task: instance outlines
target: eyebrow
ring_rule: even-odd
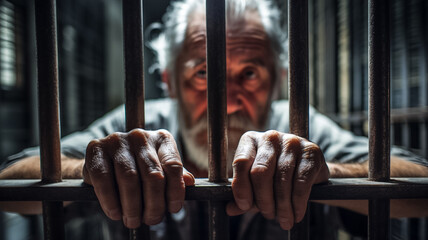
[[[251,63],[255,65],[261,66],[265,67],[263,66],[266,66],[265,60],[264,62],[262,59],[258,58],[253,58],[251,59],[246,59],[239,62],[242,63]]]

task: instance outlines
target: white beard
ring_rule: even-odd
[[[187,159],[197,166],[201,170],[209,170],[208,153],[208,141],[205,137],[205,141],[198,141],[197,136],[203,132],[207,136],[207,118],[205,117],[201,118],[194,126],[187,128],[184,123],[184,119],[179,115],[179,121],[184,147],[187,154]],[[239,113],[236,113],[228,116],[228,129],[234,129],[232,130],[228,130],[228,148],[227,155],[228,169],[232,169],[231,168],[235,153],[237,147],[241,136],[246,132],[251,130],[260,131],[261,129],[256,127],[249,118]]]

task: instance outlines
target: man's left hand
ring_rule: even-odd
[[[275,131],[255,132],[250,131],[244,134],[241,138],[234,157],[233,166],[233,175],[232,188],[235,201],[228,204],[226,212],[230,215],[238,215],[253,209],[259,210],[264,217],[268,219],[276,218],[282,228],[288,230],[292,228],[294,224],[301,221],[305,214],[312,185],[327,181],[329,177],[329,172],[322,152],[317,145],[303,138],[291,134],[287,134]]]

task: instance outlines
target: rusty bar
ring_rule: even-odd
[[[289,100],[290,108],[289,112],[290,116],[290,133],[292,133],[305,138],[308,138],[309,134],[309,89],[308,48],[308,0],[288,0],[289,32]]]
[[[207,89],[208,108],[207,112],[208,122],[209,168],[209,182],[222,183],[228,182],[227,161],[226,159],[228,143],[227,136],[227,117],[226,112],[227,108],[226,85],[226,45],[225,4],[225,0],[206,0],[206,18],[207,38],[206,42],[208,91]],[[220,240],[229,239],[229,221],[225,209],[225,202],[217,201],[210,201],[208,206],[209,210],[209,239],[214,240]]]
[[[143,66],[144,62],[143,55],[143,28],[142,19],[143,9],[142,0],[123,0],[123,28],[125,68],[125,81],[126,101],[125,105],[126,113],[126,127],[127,131],[137,128],[144,128],[145,123],[144,112],[144,74]],[[150,239],[150,230],[149,226],[143,224],[137,229],[130,229],[130,240],[145,239]]]
[[[356,199],[388,198],[392,199],[405,199],[428,198],[428,178],[395,178],[388,182],[381,182],[371,181],[366,178],[343,178],[337,179],[331,178],[327,184],[318,184],[313,186],[310,195],[310,200],[324,200],[339,199],[343,200]],[[40,201],[44,200],[49,201],[97,201],[97,199],[92,186],[83,183],[82,179],[66,179],[59,183],[45,184],[35,179],[20,179],[18,180],[0,180],[0,201]],[[194,186],[186,186],[186,200],[206,201],[210,200],[229,201],[233,200],[233,196],[230,183],[214,183],[207,181],[209,179],[197,178]]]
[[[209,0],[206,2],[207,14],[206,20],[207,22],[207,63],[208,85],[208,125],[209,153],[209,180],[215,182],[227,182],[227,120],[226,111],[227,107],[226,94],[226,63],[225,40],[225,5],[224,0]]]
[[[289,49],[289,105],[290,133],[309,139],[309,86],[308,49],[308,0],[288,0],[288,17]],[[304,219],[293,227],[289,232],[289,239],[293,240],[296,239],[309,239],[309,226],[308,209]]]
[[[386,0],[370,0],[369,45],[369,131],[369,179],[377,181],[388,181],[390,174],[390,45],[389,32],[390,2]]]
[[[143,57],[143,43],[142,6],[142,0],[123,0],[123,19],[124,43],[125,77],[126,99],[126,126],[128,132],[135,128],[144,128],[144,88]]]
[[[58,71],[56,24],[56,4],[55,0],[36,0],[35,5],[36,39],[37,53],[38,86],[40,142],[41,176],[43,183],[53,183],[61,181],[60,130],[59,124]],[[64,227],[62,202],[51,202],[43,201],[44,239],[64,239]]]
[[[369,102],[369,179],[375,181],[389,181],[390,175],[390,24],[390,0],[370,0],[369,5]],[[390,203],[389,199],[374,199],[369,201],[369,219],[368,221],[369,239],[390,239],[390,223],[389,219],[390,209]]]
[[[384,239],[386,240],[391,238],[390,233],[390,199],[374,199],[369,201],[368,227],[368,239]]]

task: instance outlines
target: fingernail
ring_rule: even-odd
[[[299,211],[295,211],[295,222],[298,223],[303,220],[305,212]]]
[[[159,217],[159,216],[155,217],[146,217],[145,219],[145,223],[148,225],[155,225],[161,222],[163,218],[163,216]]]
[[[179,211],[182,207],[183,203],[182,201],[172,201],[170,204],[170,212],[175,213]]]
[[[279,220],[281,228],[286,229],[284,230],[288,230],[291,229],[292,225],[292,224],[289,220],[285,219],[281,219]]]
[[[140,221],[139,217],[130,217],[124,216],[123,219],[124,224],[129,228],[136,228],[140,225]]]
[[[250,201],[245,200],[241,200],[237,199],[237,203],[238,207],[242,210],[247,210],[251,208],[251,206],[249,202]]]
[[[121,211],[119,209],[115,209],[110,211],[109,210],[108,214],[111,219],[116,220],[120,220],[122,217]]]

